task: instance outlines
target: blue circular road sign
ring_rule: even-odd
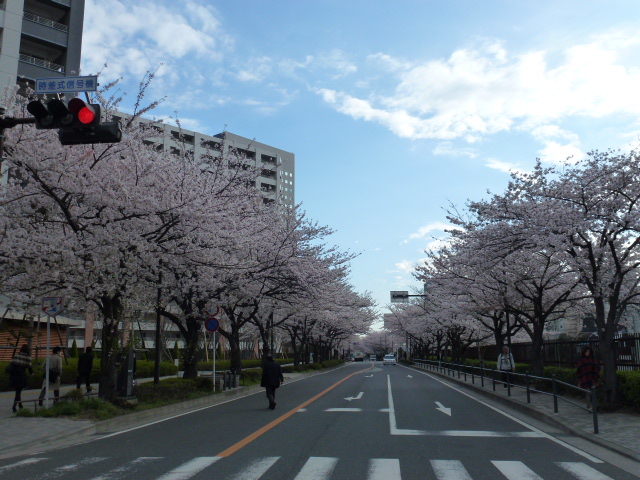
[[[219,322],[216,317],[209,317],[205,322],[205,326],[206,330],[210,332],[214,332],[218,330],[219,326]]]

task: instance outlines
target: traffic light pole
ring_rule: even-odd
[[[26,118],[2,117],[0,120],[0,175],[2,170],[2,164],[5,160],[4,155],[4,130],[7,128],[12,128],[20,124],[36,124],[36,119],[32,117]],[[6,108],[0,107],[0,116],[4,114]]]

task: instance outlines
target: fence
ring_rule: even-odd
[[[582,340],[565,340],[545,341],[542,350],[543,359],[546,366],[551,366],[575,368],[585,346],[590,346],[593,350],[596,358],[600,358],[599,351],[599,342],[597,338]],[[617,370],[635,370],[640,369],[640,334],[624,334],[615,339],[616,362]],[[478,358],[495,361],[500,353],[500,347],[493,345],[487,346],[471,347],[468,353],[467,358]],[[533,359],[533,343],[513,343],[511,346],[514,357],[518,363],[531,363]]]
[[[590,412],[593,417],[594,434],[599,434],[597,400],[594,386],[590,391],[576,386],[556,379],[557,378],[540,377],[528,374],[519,374],[514,372],[504,373],[496,369],[477,367],[462,364],[437,361],[413,359],[414,364],[419,368],[434,371],[441,374],[460,379],[464,378],[465,383],[471,376],[471,383],[475,385],[477,378],[481,387],[485,389],[485,383],[489,383],[496,392],[496,385],[506,383],[508,396],[512,396],[512,388],[519,388],[526,391],[527,404],[531,404],[531,393],[537,393],[548,396],[553,398],[554,413],[559,413],[559,400]],[[591,410],[576,402],[574,398],[561,395],[561,391],[573,392],[583,396],[589,393],[591,400]]]

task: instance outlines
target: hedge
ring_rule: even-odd
[[[73,358],[69,358],[63,361],[63,370],[61,380],[62,384],[75,384],[77,376],[77,367],[78,359]],[[39,359],[37,364],[34,363],[33,374],[28,376],[28,382],[27,389],[39,389],[42,385],[44,372],[40,365],[44,360]],[[137,360],[136,365],[136,378],[148,378],[154,376],[154,362],[143,360]],[[9,386],[9,377],[5,370],[10,362],[0,362],[0,391],[7,391],[12,389]],[[167,362],[160,363],[160,376],[168,376],[177,374],[177,368],[174,364]],[[99,358],[95,358],[90,378],[91,383],[98,383],[100,379],[100,366],[101,362]]]

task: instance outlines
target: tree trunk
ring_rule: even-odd
[[[118,331],[123,312],[123,308],[118,295],[114,297],[103,297],[99,305],[103,317],[101,363],[101,374],[99,384],[99,397],[108,401],[113,401],[117,395],[118,355],[120,349]]]
[[[198,375],[198,364],[201,354],[199,343],[201,322],[200,322],[193,318],[188,318],[186,321],[187,328],[184,337],[186,345],[183,354],[183,361],[184,371],[183,378],[196,378]]]

